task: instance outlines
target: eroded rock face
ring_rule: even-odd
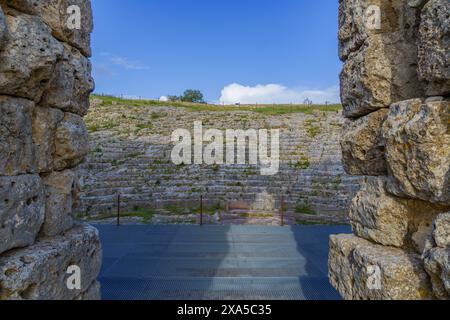
[[[84,56],[90,55],[89,33],[92,29],[92,14],[89,0],[0,0],[0,300],[7,299],[97,299],[101,296],[99,284],[95,279],[100,271],[101,251],[97,230],[89,226],[74,227],[72,216],[74,202],[77,198],[78,180],[71,168],[82,161],[88,147],[86,129],[80,116],[86,113],[89,95],[93,88],[90,63]],[[69,290],[66,283],[68,266],[77,266],[81,268],[82,290]],[[72,12],[67,10],[70,5],[78,5],[81,10],[80,31],[71,28],[67,21]]]
[[[434,223],[433,236],[434,240],[438,246],[443,248],[450,247],[450,212],[446,213],[438,216]]]
[[[74,194],[76,191],[78,175],[72,170],[66,170],[61,172],[54,172],[43,177],[43,183],[45,188],[46,204],[45,220],[41,230],[41,234],[47,236],[56,236],[70,229],[73,225],[72,211],[74,203]]]
[[[34,106],[34,103],[28,100],[4,96],[0,96],[0,113],[2,124],[0,127],[0,175],[15,175],[29,173],[34,173],[36,169],[34,158],[34,148],[31,136],[31,119]]]
[[[73,168],[82,162],[89,151],[88,134],[83,118],[77,115],[69,113],[65,113],[64,119],[59,124],[56,132],[55,153],[54,166],[55,164],[55,170],[62,170],[66,168]]]
[[[387,187],[388,191],[400,197],[416,198],[435,203],[450,205],[450,109],[449,102],[441,99],[437,99],[423,103],[419,98],[398,103],[391,106],[389,115],[383,126],[383,134],[386,146],[386,157],[389,170],[390,180]]]
[[[401,39],[410,40],[415,39],[417,29],[419,22],[418,16],[420,11],[414,8],[415,6],[408,5],[402,0],[340,0],[339,19],[339,53],[341,60],[345,61],[351,53],[356,51],[362,47],[364,42],[372,36],[381,35],[387,43],[392,42],[396,39]],[[377,25],[376,7],[379,7],[380,16],[379,25]]]
[[[94,283],[84,292],[74,299],[77,300],[91,301],[100,300],[101,298],[101,286],[99,282],[98,281],[94,281]]]
[[[447,0],[430,0],[423,9],[419,35],[419,74],[422,79],[426,81],[427,85],[427,96],[442,95],[450,95],[450,17],[448,13],[450,12],[450,2]]]
[[[45,204],[42,182],[39,175],[22,175],[11,177],[0,177],[0,254],[10,249],[24,247],[33,244],[44,220]]]
[[[74,113],[81,116],[85,116],[89,107],[89,98],[90,94],[94,89],[94,81],[91,75],[91,64],[88,59],[83,56],[78,50],[65,45],[63,57],[57,64],[55,70],[54,75],[46,89],[41,101],[41,105],[54,108],[58,108],[64,111]]]
[[[94,292],[98,287],[95,280],[100,270],[102,257],[101,252],[101,247],[98,232],[95,228],[87,225],[81,225],[60,236],[41,240],[31,247],[10,252],[0,257],[0,280],[2,287],[0,294],[0,299],[48,300],[49,299],[70,300],[83,297],[84,294],[88,294],[89,298],[93,299],[99,296]],[[67,272],[68,266],[77,265],[81,271],[81,290],[69,290],[66,283],[69,276]]]
[[[57,60],[62,56],[63,47],[51,34],[50,28],[38,17],[19,14],[15,16],[7,16],[7,20],[9,29],[9,39],[0,54],[0,94],[16,96],[38,101],[51,77]]]
[[[8,36],[8,29],[7,25],[6,18],[1,7],[0,8],[0,52],[2,49],[6,44],[6,43]]]
[[[354,233],[360,237],[382,245],[396,247],[411,251],[415,251],[420,254],[423,252],[428,235],[431,234],[433,221],[439,214],[444,212],[449,209],[419,200],[405,199],[398,198],[387,193],[386,188],[386,178],[381,178],[372,177],[365,180],[360,191],[354,199],[350,209],[350,217]]]
[[[435,220],[433,232],[428,241],[425,249],[423,255],[426,270],[430,276],[434,292],[437,298],[445,300],[450,299],[450,213],[446,213],[441,215]]]
[[[340,0],[340,29],[339,33],[341,58],[345,63],[341,76],[341,98],[344,108],[344,116],[352,118],[362,116],[379,109],[387,107],[394,102],[421,96],[423,91],[418,80],[417,69],[417,48],[416,41],[420,20],[420,9],[408,6],[406,2],[401,0],[380,0],[376,1],[354,0]],[[380,18],[378,22],[378,12]]]
[[[344,168],[347,173],[353,175],[363,175],[374,176],[385,175],[387,172],[387,167],[384,155],[384,147],[381,132],[382,125],[387,117],[388,109],[382,109],[364,117],[354,120],[347,120],[342,131],[341,144]]]
[[[378,0],[374,1],[358,0],[340,0],[340,57],[345,63],[341,78],[341,93],[345,117],[360,119],[347,124],[342,145],[347,169],[361,175],[377,173],[368,169],[364,172],[365,153],[374,146],[384,147],[385,171],[380,178],[368,178],[353,201],[350,216],[355,235],[332,236],[329,268],[331,282],[346,299],[429,299],[435,296],[442,299],[449,299],[450,277],[449,249],[450,227],[448,216],[440,213],[449,211],[450,201],[450,112],[448,96],[450,92],[450,23],[449,17],[450,4],[449,0]],[[370,265],[376,265],[380,270],[381,288],[371,291],[365,284]],[[375,117],[376,110],[389,108],[389,112],[382,125],[381,134],[376,125],[370,126],[369,117]],[[432,236],[433,219],[436,219]],[[371,168],[375,165],[367,163],[367,167]],[[423,254],[420,258],[416,253]]]
[[[41,16],[45,23],[51,27],[54,35],[57,39],[68,43],[81,51],[86,56],[91,56],[90,39],[90,35],[93,29],[93,18],[90,0],[7,0],[8,5],[22,11],[27,13]],[[74,5],[79,7],[81,16],[80,30],[74,29],[70,26],[72,21],[71,17],[74,11],[68,9]]]
[[[33,116],[33,141],[35,146],[38,170],[42,173],[47,173],[52,171],[54,167],[54,157],[56,149],[55,142],[56,128],[57,130],[58,124],[64,119],[64,113],[57,109],[38,107],[35,108]]]
[[[412,300],[433,299],[433,294],[428,275],[424,269],[423,262],[418,254],[409,254],[399,249],[377,245],[353,235],[337,235],[331,237],[330,246],[330,281],[345,299],[354,300]]]
[[[403,42],[397,42],[398,40],[390,39],[386,39],[381,35],[374,35],[366,40],[360,50],[351,54],[345,63],[343,70],[340,76],[341,84],[341,98],[344,109],[344,116],[350,118],[359,117],[382,108],[386,108],[393,103],[399,101],[421,96],[422,91],[415,66],[417,65],[417,49],[415,43]]]

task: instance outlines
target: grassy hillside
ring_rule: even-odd
[[[250,111],[268,115],[279,115],[293,113],[298,113],[311,114],[315,111],[330,112],[339,112],[342,108],[341,104],[327,105],[314,105],[310,106],[304,105],[284,105],[280,104],[262,105],[242,105],[238,106],[234,105],[225,105],[200,104],[181,102],[163,102],[155,100],[141,100],[123,99],[112,96],[106,96],[92,95],[90,99],[98,99],[102,100],[102,106],[115,105],[113,104],[126,105],[137,107],[150,107],[167,106],[184,108],[192,112],[211,111],[223,112],[232,111]]]

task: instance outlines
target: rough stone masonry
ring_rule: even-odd
[[[94,88],[94,82],[91,76],[90,52],[90,34],[93,26],[90,0],[0,0],[0,260],[0,299],[100,299],[100,288],[96,279],[100,269],[102,253],[97,230],[90,226],[75,223],[72,214],[77,201],[79,188],[77,168],[88,152],[88,134],[82,117],[87,113],[90,94]],[[66,23],[70,13],[67,9],[72,5],[78,5],[81,12],[81,29],[73,29]],[[81,287],[70,290],[66,282],[70,276],[67,272],[70,266],[78,266],[81,273]]]
[[[450,293],[450,52],[450,0],[340,0],[340,56],[344,63],[341,79],[341,95],[347,120],[341,142],[345,169],[349,174],[365,175],[361,189],[352,202],[350,216],[354,234],[331,236],[329,266],[330,281],[345,299],[450,299]],[[370,21],[378,18],[380,22],[376,28]]]

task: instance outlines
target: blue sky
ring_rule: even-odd
[[[97,84],[96,92],[137,97],[156,98],[170,94],[181,94],[186,88],[201,89],[208,102],[249,103],[299,102],[307,96],[315,102],[338,101],[338,77],[341,67],[337,54],[337,26],[338,0],[129,0],[93,0],[95,26],[92,40],[93,54],[93,73]]]

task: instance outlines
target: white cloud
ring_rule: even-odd
[[[307,98],[313,101],[313,103],[321,104],[327,102],[332,103],[336,103],[340,101],[338,86],[333,86],[329,88],[323,89],[290,88],[277,84],[257,85],[253,87],[240,85],[241,84],[234,83],[225,87],[222,91],[220,99],[220,103],[229,104],[241,103],[242,104],[268,104],[275,103],[280,104],[299,103],[303,103]]]
[[[108,58],[108,62],[111,64],[121,67],[126,70],[148,70],[151,69],[147,66],[143,65],[138,61],[132,61],[125,57],[121,57],[107,52],[102,52],[100,55],[104,57]]]
[[[93,67],[93,71],[94,77],[104,77],[110,79],[114,77],[115,76],[114,72],[110,69],[108,65],[104,64],[95,64],[94,62]]]

